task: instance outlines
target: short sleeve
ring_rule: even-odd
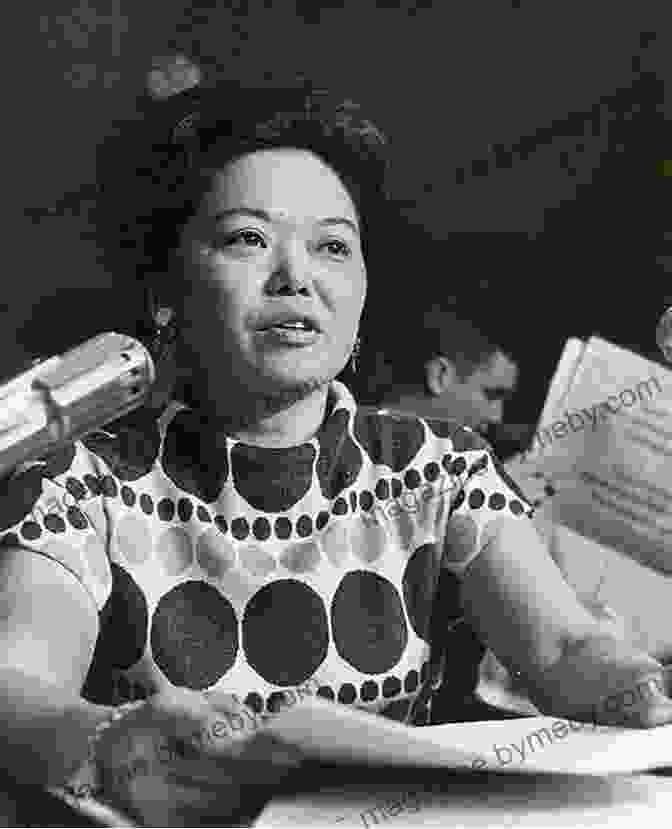
[[[520,487],[506,471],[487,442],[474,435],[467,450],[460,452],[453,461],[452,471],[456,479],[454,492],[445,531],[442,566],[457,575],[461,575],[504,521],[529,521],[533,512],[532,505]]]
[[[43,460],[22,465],[11,476],[0,483],[0,557],[3,549],[18,547],[26,552],[48,557],[69,571],[83,585],[99,612],[111,594],[112,578],[107,546],[107,520],[102,504],[97,458],[81,444],[73,444]]]

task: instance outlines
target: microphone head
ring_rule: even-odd
[[[667,362],[672,362],[672,307],[670,307],[660,317],[656,330],[656,342]]]

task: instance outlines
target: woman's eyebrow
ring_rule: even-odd
[[[268,223],[272,222],[272,219],[269,213],[262,209],[256,208],[242,207],[229,208],[218,211],[215,215],[215,221],[219,222],[225,219],[237,216],[247,216],[259,219]]]
[[[356,236],[359,236],[359,229],[355,222],[344,217],[329,217],[319,221],[320,226],[344,225],[351,229]]]
[[[216,223],[232,217],[241,216],[246,216],[256,218],[270,224],[274,221],[272,216],[266,211],[260,208],[255,208],[240,206],[239,207],[229,208],[221,210],[216,213],[214,218]],[[327,217],[316,222],[321,226],[343,225],[347,227],[357,236],[359,236],[359,228],[355,222],[345,217]]]

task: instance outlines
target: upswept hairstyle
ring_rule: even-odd
[[[147,101],[144,116],[130,128],[120,142],[113,139],[99,156],[99,205],[97,221],[100,249],[109,270],[140,276],[165,272],[178,241],[180,229],[195,211],[209,183],[211,172],[244,154],[264,149],[291,148],[308,150],[319,156],[338,174],[353,199],[362,228],[364,246],[369,238],[372,222],[385,203],[386,139],[379,129],[361,114],[359,107],[303,80],[281,88],[270,86],[249,88],[230,82],[184,90],[161,100]]]

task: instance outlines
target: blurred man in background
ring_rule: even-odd
[[[436,306],[411,325],[411,337],[378,352],[372,378],[366,377],[371,392],[376,398],[375,403],[386,409],[415,414],[422,417],[455,420],[487,435],[493,427],[502,424],[505,403],[515,391],[518,378],[518,366],[500,347],[490,340],[469,321]]]

